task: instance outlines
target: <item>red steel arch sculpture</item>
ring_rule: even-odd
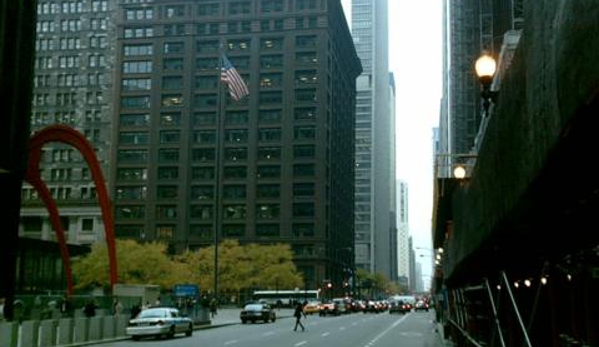
[[[95,183],[104,225],[108,252],[110,282],[112,288],[117,282],[117,266],[114,227],[114,220],[103,175],[98,161],[92,146],[82,134],[72,128],[62,125],[52,125],[37,132],[31,137],[29,145],[30,155],[25,180],[34,187],[48,210],[51,224],[55,231],[59,245],[67,279],[67,295],[73,294],[73,282],[71,266],[66,240],[65,233],[61,226],[58,208],[45,183],[41,180],[39,167],[41,155],[41,150],[44,144],[51,142],[60,142],[71,145],[80,151],[89,166],[94,183]]]

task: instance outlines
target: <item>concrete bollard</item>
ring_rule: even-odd
[[[74,329],[73,342],[76,343],[81,343],[86,342],[88,341],[89,331],[89,318],[76,318],[74,321]]]
[[[18,341],[18,336],[19,324],[15,322],[2,322],[0,325],[0,346],[13,347],[17,347]]]
[[[58,331],[58,345],[69,345],[73,343],[73,341],[74,319],[70,318],[64,318],[59,320]]]
[[[116,319],[119,316],[104,316],[103,319],[103,333],[102,338],[105,339],[111,339],[115,337]]]
[[[28,320],[21,323],[20,347],[37,347],[38,345],[39,321],[33,320]]]
[[[57,320],[44,320],[40,322],[39,333],[39,346],[56,346],[57,342]]]
[[[89,329],[89,336],[88,340],[91,341],[95,341],[100,340],[102,339],[103,331],[102,333],[103,327],[103,317],[99,317],[95,316],[97,317],[92,317],[90,318]]]

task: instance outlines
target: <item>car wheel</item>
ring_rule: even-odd
[[[140,336],[134,335],[131,337],[133,339],[131,340],[138,341],[140,340]]]
[[[276,320],[276,315],[273,315],[272,320],[273,324]]]
[[[242,324],[246,324],[248,322],[244,319],[242,319]]]
[[[190,324],[187,331],[186,330],[185,335],[189,337],[192,336],[193,332],[193,324]]]

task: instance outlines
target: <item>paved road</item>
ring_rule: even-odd
[[[239,309],[222,309],[212,322],[220,328],[195,330],[192,337],[178,336],[173,339],[147,339],[137,342],[128,340],[96,345],[110,347],[152,347],[157,346],[180,347],[202,346],[219,347],[330,347],[334,346],[353,347],[441,347],[445,346],[435,331],[436,324],[433,323],[433,313],[412,313],[405,315],[391,315],[387,313],[375,314],[353,314],[335,317],[310,316],[303,321],[306,326],[306,332],[293,332],[294,321],[291,317],[291,310],[283,310],[277,311],[279,319],[274,323],[240,324],[238,317]]]

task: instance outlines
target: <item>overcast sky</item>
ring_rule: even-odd
[[[438,125],[439,108],[442,91],[442,0],[388,0],[390,53],[389,62],[390,70],[395,74],[396,92],[396,177],[407,181],[409,192],[409,224],[415,247],[432,248],[431,235],[432,201],[433,194],[432,153],[432,128]],[[347,19],[351,22],[351,0],[342,0]],[[417,260],[431,263],[432,259],[427,251],[417,249],[417,254],[427,254],[426,258],[418,256]],[[430,268],[423,265],[423,275],[430,275]]]

